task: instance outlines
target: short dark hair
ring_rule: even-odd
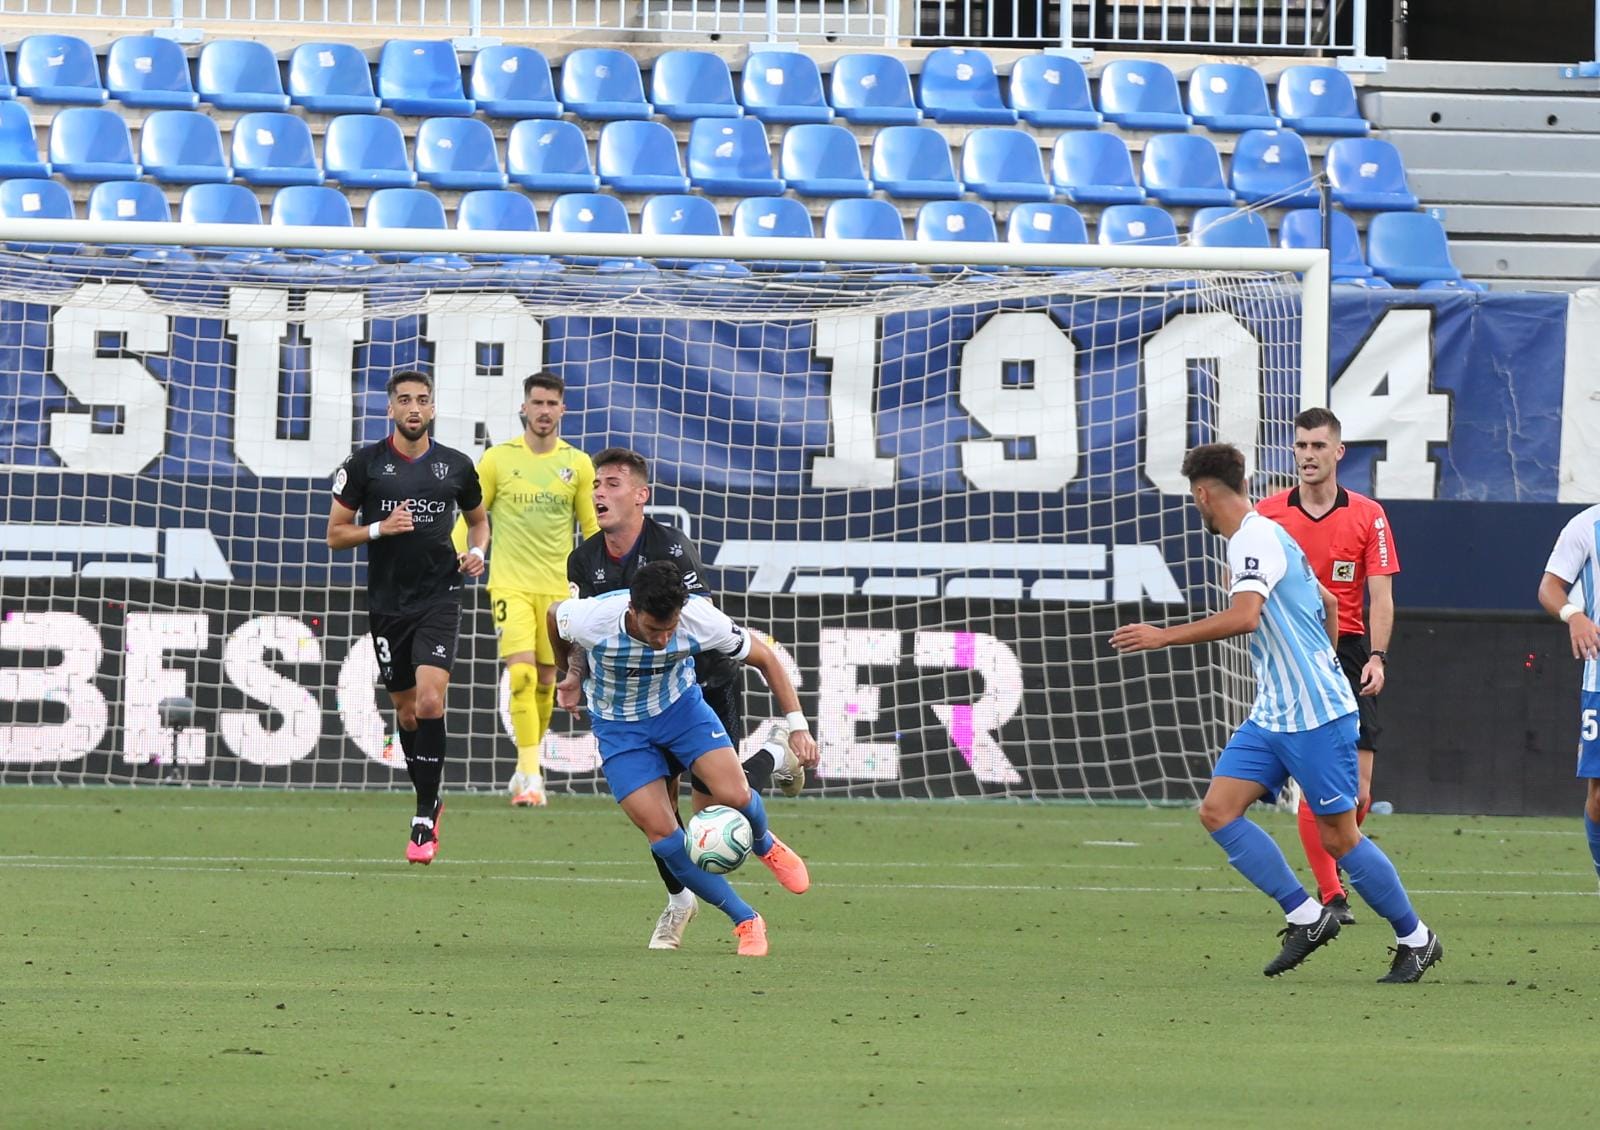
[[[649,483],[649,470],[647,460],[637,452],[624,447],[608,447],[594,457],[593,464],[597,471],[608,466],[625,466],[644,483]]]
[[[1336,437],[1342,435],[1342,426],[1337,416],[1326,408],[1314,407],[1300,412],[1295,418],[1293,422],[1296,429],[1310,430],[1323,427],[1329,428]]]
[[[630,586],[630,605],[636,613],[647,614],[658,621],[668,619],[680,611],[689,598],[689,593],[679,568],[672,561],[653,561],[639,568]]]
[[[398,386],[403,383],[420,383],[426,386],[431,394],[433,390],[433,382],[431,377],[421,371],[413,370],[401,370],[393,374],[386,384],[386,395],[392,398]]]
[[[1244,494],[1245,470],[1246,465],[1243,453],[1232,444],[1214,443],[1196,446],[1186,454],[1182,466],[1182,474],[1192,483],[1200,479],[1210,479],[1218,481],[1235,493]]]
[[[540,370],[525,378],[523,382],[523,392],[525,400],[534,388],[543,388],[561,395],[565,390],[564,381],[557,375],[547,370]]]

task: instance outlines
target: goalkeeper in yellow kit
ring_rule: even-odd
[[[556,674],[545,614],[551,602],[568,597],[567,558],[575,543],[575,525],[584,539],[599,531],[593,496],[595,473],[590,457],[559,438],[565,383],[555,374],[543,370],[524,379],[523,435],[485,451],[477,470],[494,535],[488,589],[501,658],[509,670],[510,713],[517,749],[517,766],[509,787],[513,806],[544,806],[547,802],[538,748],[552,716]]]

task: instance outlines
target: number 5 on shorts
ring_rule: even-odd
[[[1600,710],[1592,709],[1582,710],[1581,721],[1581,739],[1586,742],[1594,741],[1600,737]]]

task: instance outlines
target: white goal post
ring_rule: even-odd
[[[967,796],[1188,802],[1251,693],[1237,645],[1121,658],[1104,641],[1127,618],[1188,618],[1224,592],[1219,546],[1200,530],[1175,466],[1192,443],[1226,437],[1247,449],[1259,490],[1288,476],[1294,412],[1327,401],[1329,265],[1326,251],[364,229],[30,220],[0,223],[0,782],[157,782],[392,788],[406,783],[365,630],[363,554],[331,555],[321,540],[335,458],[384,434],[382,383],[398,368],[423,367],[437,382],[439,440],[473,454],[517,434],[521,377],[549,367],[569,383],[564,438],[588,452],[623,444],[652,459],[655,512],[693,535],[725,608],[785,646],[825,753],[813,790],[826,795]],[[485,593],[470,593],[450,703],[450,788],[502,787],[514,759]],[[601,787],[593,739],[558,713],[544,752],[553,788],[589,792]],[[759,742],[775,709],[753,674],[746,690],[747,742]],[[193,724],[178,725],[162,702],[194,700]]]

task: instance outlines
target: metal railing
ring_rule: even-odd
[[[1275,52],[1364,52],[1367,0],[0,0],[0,20],[85,20],[165,26],[164,31],[179,38],[239,24],[338,27],[355,34],[370,30],[374,37],[421,32],[472,38],[538,32],[710,37],[733,40],[902,44],[909,41],[1050,47]]]

